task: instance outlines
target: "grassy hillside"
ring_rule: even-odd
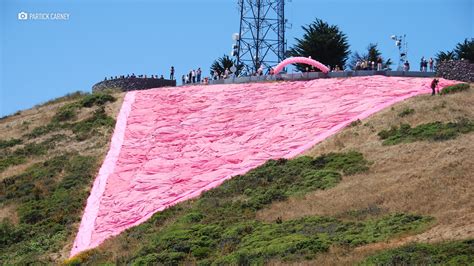
[[[0,123],[0,192],[0,264],[23,264],[41,261],[45,263],[58,262],[67,258],[93,179],[107,150],[109,140],[122,99],[122,94],[89,94],[76,93],[54,100],[32,109],[20,112],[12,116],[1,118]]]
[[[451,90],[456,93],[439,96],[418,96],[387,109],[365,120],[356,122],[336,135],[317,145],[304,156],[289,160],[273,160],[247,174],[233,178],[217,188],[203,194],[200,198],[182,203],[154,215],[149,221],[107,241],[98,248],[81,254],[65,263],[91,265],[102,263],[121,264],[175,264],[184,263],[208,265],[213,263],[236,264],[250,263],[355,264],[446,263],[462,264],[473,260],[474,218],[474,166],[471,162],[474,155],[474,89]],[[0,261],[7,264],[35,262],[57,263],[64,262],[71,247],[92,181],[107,150],[111,131],[123,97],[121,93],[92,95],[74,94],[0,120],[0,176],[3,181],[0,190]]]

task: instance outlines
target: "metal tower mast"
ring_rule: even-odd
[[[240,20],[240,28],[237,43],[237,64],[244,64],[243,72],[253,73],[259,69],[262,64],[265,69],[271,67],[282,61],[285,57],[286,44],[285,37],[286,22],[284,13],[285,5],[285,0],[239,0]]]

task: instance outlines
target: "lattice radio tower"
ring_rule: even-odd
[[[268,69],[281,61],[285,58],[286,43],[285,38],[286,21],[284,12],[285,6],[285,0],[238,0],[240,15],[240,29],[238,34],[234,38],[235,42],[233,55],[237,57],[237,65],[241,64],[244,65],[242,72],[249,74],[256,72],[262,64],[265,69]]]

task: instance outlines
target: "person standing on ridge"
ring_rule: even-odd
[[[200,67],[199,67],[196,72],[197,79],[197,83],[200,83],[201,81],[201,76],[202,72]]]
[[[174,66],[171,66],[170,73],[170,80],[174,80],[174,75],[175,71]]]
[[[434,70],[434,62],[433,58],[430,58],[429,63],[429,68],[430,72],[433,72]]]
[[[409,71],[410,69],[410,65],[407,59],[404,64],[404,71]]]
[[[377,59],[377,71],[381,71],[382,69],[382,58],[379,56]]]

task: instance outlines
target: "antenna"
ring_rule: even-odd
[[[240,29],[238,34],[238,38],[234,38],[237,46],[235,50],[237,61],[237,65],[243,64],[243,71],[249,74],[254,73],[262,66],[269,68],[277,64],[285,58],[286,45],[285,34],[286,25],[287,21],[284,14],[285,4],[285,0],[238,0],[240,15]]]
[[[395,41],[395,45],[398,47],[399,51],[399,62],[397,70],[399,71],[403,70],[403,65],[407,58],[407,54],[408,50],[406,39],[406,34],[398,36],[394,35],[393,34],[390,38]]]

